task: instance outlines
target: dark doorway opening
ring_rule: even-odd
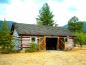
[[[57,48],[57,38],[46,38],[46,50],[56,50]]]

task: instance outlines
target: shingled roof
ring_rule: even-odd
[[[64,36],[73,36],[73,34],[68,30],[61,27],[57,27],[47,26],[42,26],[31,24],[17,23],[15,23],[15,27],[18,33],[18,34],[22,34],[35,35],[44,35],[51,36],[49,35],[55,36],[59,35]]]

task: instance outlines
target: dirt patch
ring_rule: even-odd
[[[75,48],[71,51],[53,51],[55,50],[51,51],[49,51],[43,52],[45,51],[41,52],[29,53],[24,53],[10,54],[0,54],[0,65],[86,65],[86,47],[84,48],[76,48],[78,47]]]

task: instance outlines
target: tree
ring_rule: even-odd
[[[82,45],[86,45],[86,33],[82,32],[75,32],[76,38],[75,36],[75,40],[76,44],[79,44],[82,48]]]
[[[75,16],[71,18],[68,22],[68,29],[73,32],[77,32],[82,31],[83,23],[79,21],[79,19]]]
[[[46,2],[40,10],[39,11],[39,15],[37,19],[36,17],[37,21],[37,24],[40,25],[46,25],[53,26],[54,24],[53,16],[54,16],[50,10],[49,6]]]
[[[82,29],[83,27],[83,22],[79,21],[77,17],[75,16],[71,18],[68,22],[68,29],[73,32],[76,37],[75,36],[75,40],[76,44],[79,44],[82,48],[82,45],[86,44],[85,42],[86,40],[86,33],[84,33]]]
[[[12,45],[11,41],[12,39],[12,35],[10,33],[10,29],[9,28],[8,23],[5,19],[2,23],[2,25],[0,31],[0,47],[3,52],[9,52],[7,51],[12,49]]]

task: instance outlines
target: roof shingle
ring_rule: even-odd
[[[35,35],[44,35],[51,36],[49,35],[55,36],[59,35],[64,36],[73,36],[73,35],[70,31],[66,29],[61,27],[57,27],[47,26],[42,26],[31,24],[27,24],[19,23],[15,23],[15,27],[18,33],[18,34],[22,34]]]

